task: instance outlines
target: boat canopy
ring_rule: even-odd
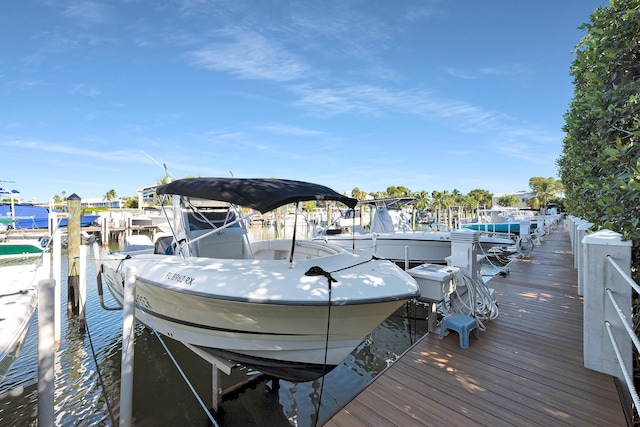
[[[198,178],[184,178],[156,187],[156,194],[178,195],[196,198],[228,202],[241,206],[251,208],[264,213],[290,203],[314,200],[331,200],[340,202],[351,208],[355,207],[357,203],[356,199],[342,195],[327,187],[311,183],[293,180],[262,178],[227,178],[202,177]]]

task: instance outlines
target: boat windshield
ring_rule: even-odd
[[[236,221],[238,217],[235,211],[229,203],[209,203],[208,205],[196,200],[190,200],[185,204],[190,207],[187,211],[188,230],[191,231],[215,229],[222,227],[228,224],[228,227],[241,227],[240,222]]]

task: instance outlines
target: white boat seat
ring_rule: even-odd
[[[291,240],[283,239],[276,239],[272,240],[258,241],[252,243],[252,247],[254,259],[267,260],[289,260],[291,251]],[[294,256],[294,260],[317,258],[337,254],[341,252],[341,248],[336,246],[312,241],[301,240],[295,242]]]
[[[210,235],[194,242],[189,245],[192,256],[201,257],[227,259],[248,259],[252,258],[244,236],[244,230],[240,228],[229,228],[217,233],[213,233]],[[189,232],[189,239],[193,239],[205,234],[212,230],[196,230]]]

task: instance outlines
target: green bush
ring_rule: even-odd
[[[565,118],[563,151],[557,162],[562,183],[564,187],[566,208],[569,213],[592,222],[598,228],[605,228],[621,233],[624,239],[633,241],[632,272],[637,282],[640,263],[640,131],[640,0],[611,0],[611,6],[597,8],[590,17],[591,22],[580,26],[588,32],[577,45],[571,73],[574,79],[574,96]]]

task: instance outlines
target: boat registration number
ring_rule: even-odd
[[[177,273],[168,272],[165,277],[167,280],[172,281],[178,283],[183,283],[188,286],[192,284],[194,281],[194,277],[189,276]]]

